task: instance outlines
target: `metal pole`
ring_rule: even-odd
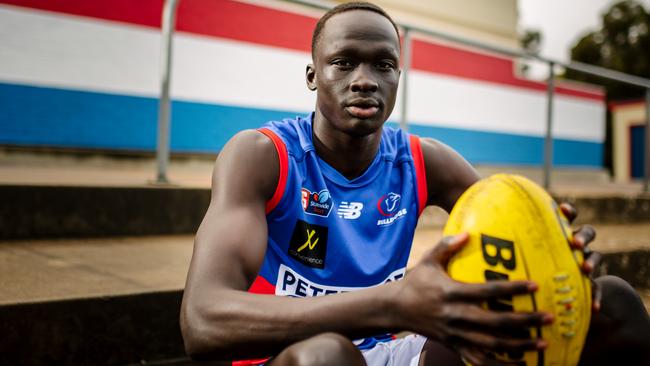
[[[402,80],[401,109],[400,124],[400,128],[404,131],[408,131],[408,109],[407,105],[408,99],[408,87],[409,73],[411,65],[411,33],[409,28],[404,28],[403,49]]]
[[[170,105],[170,77],[172,58],[172,42],[175,25],[176,12],[179,0],[166,0],[164,4],[162,19],[162,43],[161,52],[162,66],[161,91],[159,101],[158,129],[156,158],[157,156],[157,183],[168,183],[167,170],[169,161],[170,149],[169,143],[171,106]]]
[[[553,154],[553,135],[552,131],[553,119],[553,109],[554,87],[554,68],[555,64],[553,62],[549,62],[549,73],[547,83],[547,107],[546,130],[544,144],[544,167],[543,182],[545,190],[549,190],[551,182],[551,174]]]
[[[645,139],[645,161],[644,184],[644,192],[650,192],[650,87],[646,91],[646,98],[645,102],[646,110]]]

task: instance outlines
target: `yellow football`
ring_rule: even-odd
[[[552,198],[545,190],[526,178],[517,175],[497,174],[476,183],[463,194],[454,207],[444,230],[444,235],[453,235],[468,231],[470,239],[467,245],[453,257],[448,266],[448,274],[458,281],[478,283],[493,280],[533,280],[540,286],[534,294],[500,299],[483,304],[485,308],[520,312],[543,311],[553,313],[556,319],[551,325],[530,329],[529,334],[517,335],[548,340],[549,347],[543,351],[518,354],[495,354],[497,359],[529,366],[564,366],[577,365],[589,326],[591,311],[591,288],[588,277],[580,271],[583,259],[581,251],[571,249],[569,245],[572,235],[568,221]]]

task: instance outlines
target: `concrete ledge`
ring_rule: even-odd
[[[0,239],[54,238],[93,237],[141,235],[159,235],[195,233],[209,204],[210,196],[210,189],[186,188],[131,187],[43,186],[1,185],[0,193]]]
[[[575,223],[576,225],[587,224],[627,224],[650,223],[650,196],[644,195],[625,197],[627,196],[608,196],[578,197],[565,195],[554,197],[557,202],[568,202],[574,205],[577,209],[579,214]],[[443,210],[437,207],[427,207],[421,215],[419,225],[422,227],[443,227],[448,219],[448,214]]]
[[[206,188],[189,188],[148,186],[136,187],[58,186],[31,185],[0,185],[0,240],[15,239],[106,237],[148,235],[193,234],[197,229],[209,204],[210,190]],[[586,197],[560,196],[555,199],[573,203],[579,212],[577,225],[583,223],[602,224],[619,224],[650,223],[650,196],[645,195],[631,196],[612,196]],[[426,208],[420,220],[421,227],[443,227],[448,215],[440,208]]]
[[[636,250],[634,251],[607,253],[603,254],[601,264],[597,269],[596,277],[609,274],[617,276],[622,278],[635,288],[650,289],[650,250]]]
[[[120,365],[145,361],[177,358],[185,355],[178,321],[182,290],[174,291],[114,297],[58,301],[0,306],[0,328],[2,332],[0,339],[0,365]]]
[[[2,332],[0,339],[0,365],[96,365],[153,364],[193,365],[185,356],[178,320],[183,290],[173,290],[161,292],[67,300],[0,305],[0,328]],[[605,254],[599,275],[608,274],[620,276],[636,288],[650,288],[650,249],[629,252]],[[210,365],[225,365],[229,363],[210,363]]]
[[[597,223],[620,224],[629,224],[650,222],[650,195],[627,196],[615,196],[614,195],[599,197],[585,197],[559,196],[555,197],[558,202],[568,202],[573,204],[578,210],[579,214],[577,219],[578,223]]]

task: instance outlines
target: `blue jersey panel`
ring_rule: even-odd
[[[288,174],[284,194],[275,208],[267,214],[268,230],[268,247],[260,275],[274,287],[276,295],[301,297],[322,295],[359,290],[403,278],[418,217],[417,181],[408,135],[400,130],[384,127],[379,150],[373,162],[360,177],[349,180],[317,156],[312,141],[312,117],[270,122],[264,126],[275,133],[286,144],[288,159]],[[371,347],[376,340],[368,339],[363,342],[362,348]]]

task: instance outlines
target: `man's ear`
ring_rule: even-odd
[[[316,82],[316,72],[315,68],[313,64],[308,64],[306,67],[306,83],[309,90],[313,91],[317,89]]]

